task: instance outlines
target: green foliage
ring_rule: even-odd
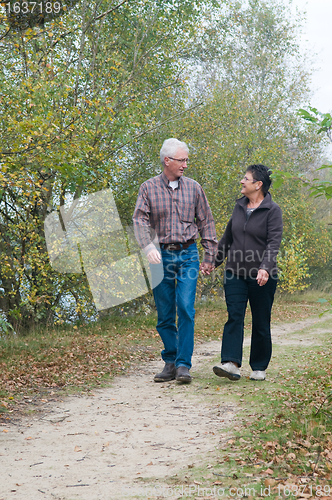
[[[332,140],[332,135],[331,137],[332,129],[332,118],[330,113],[326,113],[324,114],[320,112],[315,108],[309,107],[311,113],[303,109],[298,109],[298,114],[305,120],[319,127],[317,133],[319,134],[323,132],[327,135],[331,142]]]
[[[291,293],[299,290],[303,290],[309,286],[308,279],[310,276],[309,272],[308,259],[306,251],[305,240],[304,236],[300,237],[294,236],[283,245],[283,251],[278,256],[278,267],[280,272],[279,287],[284,291]]]
[[[325,226],[321,223],[316,223],[314,227],[308,216],[308,201],[302,207],[303,214],[306,214],[306,221],[302,219],[301,230],[297,223],[297,229],[294,237],[294,241],[301,241],[297,254],[293,246],[289,255],[293,263],[291,275],[295,281],[298,274],[299,285],[304,287],[308,285],[308,276],[309,266],[317,271],[320,265],[326,270],[331,254],[331,238]],[[323,195],[326,199],[332,198],[332,184],[330,180],[323,181],[315,176],[312,180],[302,174],[278,171],[274,175],[274,186],[278,188],[282,186],[283,190],[292,180],[292,184],[298,186],[299,191],[304,186],[308,188],[309,196],[316,198]],[[331,143],[331,115],[328,113],[324,114],[319,112],[316,108],[309,107],[310,112],[303,109],[299,109],[297,114],[305,121],[314,126],[318,134],[324,133]],[[287,263],[284,257],[279,259],[282,270],[282,279],[285,275],[283,268],[287,270]],[[316,172],[332,168],[332,165],[324,165],[316,170]],[[293,284],[290,281],[288,288],[291,292]]]
[[[293,290],[296,282],[291,277],[302,276],[298,283],[300,287],[304,285],[309,285],[311,281],[311,276],[304,276],[308,274],[312,275],[314,269],[321,268],[326,269],[327,264],[330,259],[332,242],[326,224],[322,221],[316,221],[316,209],[309,198],[309,204],[307,194],[304,192],[300,180],[288,180],[283,183],[282,189],[276,191],[276,197],[283,210],[284,233],[279,256],[283,263],[283,267],[287,266],[287,256],[290,257],[295,251],[294,242],[300,241],[301,245],[296,245],[297,258],[292,258],[292,268],[289,268],[289,278],[292,282],[290,285]],[[280,284],[285,288],[287,287],[287,273],[282,273],[282,279]]]
[[[0,299],[0,306],[16,330],[26,330],[36,323],[50,323],[76,319],[88,319],[96,314],[84,275],[60,275],[50,269],[43,231],[43,223],[50,210],[56,210],[84,194],[95,192],[106,187],[112,187],[124,223],[130,223],[134,200],[133,193],[145,177],[148,166],[142,157],[141,143],[147,134],[152,134],[178,110],[183,110],[182,102],[174,100],[174,93],[183,86],[181,57],[187,53],[199,15],[199,2],[183,1],[180,8],[171,1],[147,2],[124,2],[119,9],[105,1],[86,2],[82,0],[70,11],[42,26],[35,26],[19,32],[11,31],[0,42],[0,104],[3,109],[0,119],[0,188],[0,222],[1,240],[0,279],[4,291]]]
[[[238,183],[249,163],[262,162],[287,176],[306,169],[319,150],[321,139],[310,127],[303,128],[301,116],[294,117],[294,111],[308,94],[308,76],[296,42],[298,19],[291,23],[289,12],[282,2],[252,0],[248,2],[205,0],[175,2],[170,0],[109,3],[104,0],[66,2],[72,7],[58,17],[44,19],[44,24],[30,24],[27,28],[8,31],[7,11],[2,7],[0,43],[0,161],[0,230],[1,240],[0,277],[1,283],[0,308],[15,330],[25,331],[39,323],[50,324],[76,320],[84,321],[96,317],[96,312],[85,275],[55,273],[50,266],[44,239],[43,222],[50,211],[57,211],[79,197],[108,187],[112,188],[123,226],[130,224],[138,188],[143,181],[160,171],[159,150],[164,138],[175,136],[189,143],[192,162],[188,174],[202,184],[206,192],[221,236],[239,193]],[[317,255],[321,248],[313,250],[314,234],[310,207],[303,212],[302,196],[290,189],[286,198],[283,188],[272,193],[285,211],[292,204],[296,235],[303,229],[309,264],[313,254]],[[285,217],[285,250],[290,239],[291,218]],[[324,117],[319,116],[320,128],[329,126]]]
[[[319,177],[309,178],[302,174],[286,172],[279,172],[274,173],[275,185],[280,187],[286,179],[299,180],[308,188],[311,197],[316,197],[324,196],[328,200],[332,198],[332,185],[330,180],[322,181]],[[318,128],[317,133],[318,135],[323,133],[330,143],[332,143],[332,118],[330,113],[321,113],[315,108],[309,106],[310,113],[309,111],[302,109],[297,110],[297,115],[307,122],[314,126],[313,131]],[[326,164],[316,169],[315,173],[328,169],[332,169],[332,164]]]
[[[240,197],[240,181],[247,166],[254,163],[264,163],[274,171],[274,179],[272,191],[273,199],[282,207],[284,223],[284,238],[281,250],[283,268],[286,269],[286,255],[290,256],[295,251],[294,242],[301,238],[301,245],[296,246],[297,255],[288,266],[288,272],[282,272],[281,284],[284,290],[297,290],[309,285],[308,267],[314,263],[324,265],[331,246],[329,235],[314,219],[315,208],[303,191],[303,183],[298,181],[300,174],[308,170],[308,166],[320,152],[321,140],[309,126],[304,127],[300,116],[294,117],[295,109],[307,98],[309,77],[297,43],[297,28],[300,20],[292,21],[284,4],[280,2],[267,2],[251,1],[246,4],[239,2],[231,2],[220,9],[220,15],[212,14],[206,18],[199,42],[195,47],[192,64],[203,68],[195,86],[190,87],[193,103],[203,99],[204,105],[194,110],[171,129],[170,135],[179,135],[191,145],[192,165],[187,173],[203,185],[208,197],[216,223],[217,233],[220,238],[232,212],[236,198]],[[206,284],[200,288],[205,292],[210,287]],[[221,287],[218,273],[217,281]]]
[[[11,324],[5,319],[7,318],[1,317],[0,318],[0,328],[3,333],[7,335],[8,334],[13,332],[13,328]]]

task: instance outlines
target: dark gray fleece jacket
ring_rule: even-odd
[[[237,200],[232,216],[221,239],[218,244],[218,252],[216,257],[215,266],[219,266],[227,257],[226,269],[231,271],[236,275],[254,278],[256,277],[259,269],[264,269],[272,276],[277,275],[277,257],[282,237],[283,226],[281,209],[273,200],[269,192],[268,192],[259,207],[254,210],[247,220],[247,205],[249,200],[244,196]]]

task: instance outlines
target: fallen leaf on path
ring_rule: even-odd
[[[83,450],[78,446],[75,446],[74,450],[75,452],[79,452]]]
[[[310,448],[311,446],[311,442],[306,440],[301,443],[302,445],[303,446],[307,448]]]
[[[278,442],[276,441],[268,441],[262,446],[264,449],[269,448],[274,448],[278,446]]]

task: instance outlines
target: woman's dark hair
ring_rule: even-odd
[[[269,168],[264,165],[260,164],[255,164],[248,166],[246,171],[251,172],[254,179],[263,183],[262,188],[262,189],[264,196],[267,194],[271,185],[272,181],[270,177],[272,173],[272,172]]]

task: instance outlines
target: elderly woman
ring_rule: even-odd
[[[269,192],[271,171],[264,165],[259,164],[249,166],[241,182],[242,188],[241,192],[243,196],[237,201],[231,218],[219,243],[215,266],[219,265],[226,259],[224,286],[228,315],[228,320],[224,327],[221,352],[221,364],[213,367],[213,371],[217,376],[226,377],[231,380],[239,380],[242,361],[243,348],[244,320],[248,299],[252,315],[252,327],[251,346],[249,363],[252,370],[250,380],[264,380],[266,376],[265,372],[271,359],[272,347],[270,324],[272,307],[277,283],[277,268],[276,261],[282,237],[282,215],[280,207],[273,201]]]

